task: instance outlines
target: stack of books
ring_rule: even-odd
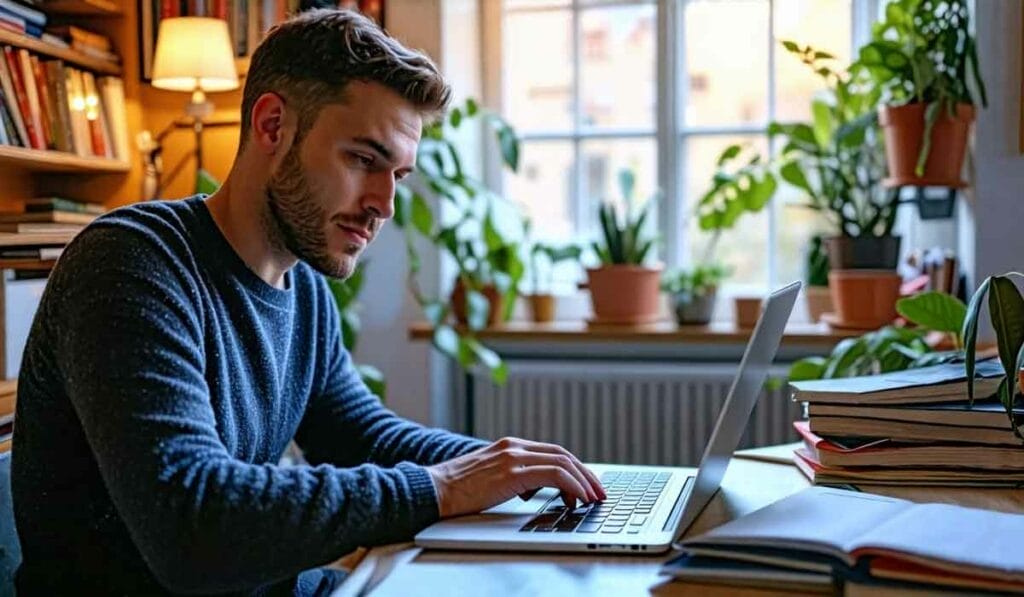
[[[45,13],[11,0],[0,0],[0,28],[19,33],[29,35],[36,38],[41,38],[44,34],[44,30],[47,20]]]
[[[40,150],[54,150],[73,153],[83,157],[100,157],[128,160],[130,154],[123,83],[120,78],[111,76],[97,77],[91,72],[68,66],[62,61],[38,56],[23,48],[1,47],[0,58],[0,144]]]
[[[6,380],[0,380],[0,453],[9,451],[13,434],[13,428],[15,413],[17,386],[17,379],[8,379]]]
[[[981,398],[969,405],[963,363],[954,363],[867,377],[794,382],[794,399],[807,403],[808,420],[794,423],[805,444],[795,451],[795,462],[802,472],[816,484],[939,485],[948,486],[1014,486],[1024,484],[1024,441],[1014,433],[1006,410],[994,394],[1005,373],[998,360],[992,359],[979,362],[974,394]],[[1024,409],[1016,409],[1014,414],[1024,424]]]
[[[72,25],[61,25],[47,28],[47,32],[54,37],[47,37],[48,42],[74,50],[98,59],[116,63],[120,63],[120,56],[114,52],[112,41],[109,37]]]
[[[87,225],[105,211],[102,206],[56,197],[47,197],[25,200],[25,212],[11,213],[0,213],[0,265],[7,267],[17,266],[10,261],[28,261],[49,262],[57,259],[65,246]]]

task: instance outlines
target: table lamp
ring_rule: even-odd
[[[160,23],[153,66],[152,85],[157,88],[191,93],[191,98],[186,107],[186,114],[190,117],[196,140],[197,171],[202,169],[202,148],[201,139],[204,119],[213,113],[213,104],[206,98],[206,93],[234,90],[240,86],[235,64],[234,53],[226,20],[200,17],[177,17],[162,19]],[[157,136],[158,143],[162,135]]]

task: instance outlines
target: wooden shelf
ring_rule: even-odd
[[[114,0],[50,0],[40,9],[51,15],[84,16],[108,16],[115,17],[124,15],[122,8]]]
[[[11,167],[37,172],[109,173],[121,173],[128,172],[131,164],[116,159],[89,157],[82,157],[70,153],[54,151],[46,151],[10,146],[0,145],[0,168]]]
[[[75,50],[58,47],[29,36],[12,32],[4,29],[0,29],[0,45],[4,44],[18,47],[47,56],[63,60],[68,63],[103,74],[119,75],[123,72],[120,65],[106,60],[98,59]]]

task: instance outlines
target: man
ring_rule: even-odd
[[[491,444],[409,423],[386,410],[362,383],[340,341],[339,319],[321,274],[342,278],[351,274],[361,252],[391,215],[396,183],[413,171],[422,122],[443,113],[451,91],[428,58],[403,48],[366,18],[348,11],[320,10],[308,12],[276,28],[254,54],[243,94],[240,149],[224,186],[213,196],[129,206],[100,218],[71,243],[53,272],[30,335],[20,377],[12,479],[23,561],[16,580],[21,594],[312,593],[328,591],[338,578],[317,568],[360,546],[405,540],[439,518],[474,512],[546,485],[559,488],[567,502],[603,499],[599,481],[568,452],[555,446],[508,439]],[[279,467],[275,465],[292,437],[303,449],[310,466]]]

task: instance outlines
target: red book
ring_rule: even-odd
[[[224,20],[228,20],[228,0],[212,0],[212,5],[210,15],[211,17]]]
[[[18,58],[13,48],[4,46],[3,51],[15,90],[15,94],[19,110],[21,112],[28,136],[29,147],[38,149],[46,146],[40,137],[40,132],[36,129],[28,102],[28,98]]]
[[[178,17],[180,12],[179,7],[179,0],[160,0],[160,6],[161,10],[160,15],[160,19],[168,18]]]
[[[44,68],[36,56],[32,56],[31,61],[40,107],[43,135],[48,149],[57,149],[56,136],[56,131],[54,130],[54,122],[49,95],[46,74]]]

